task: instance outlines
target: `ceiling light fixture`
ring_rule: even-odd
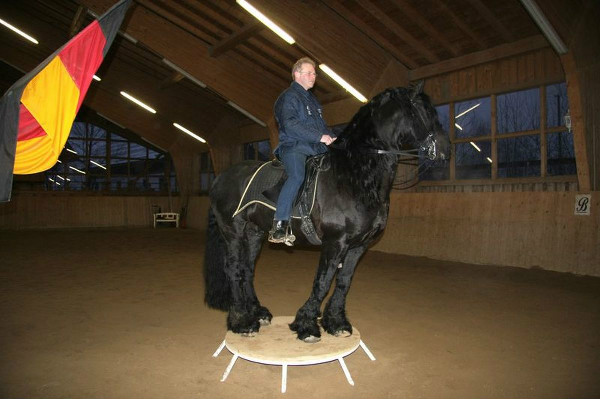
[[[0,24],[4,26],[18,34],[37,45],[39,43],[36,39],[20,30],[2,19],[0,19]]]
[[[164,63],[174,70],[187,78],[194,83],[203,88],[207,88],[207,85],[190,74],[184,70],[167,59],[163,57],[162,62]]]
[[[92,78],[97,81],[101,81],[101,78],[94,74]]]
[[[139,100],[127,93],[128,92],[121,91],[120,94],[126,98],[133,102],[139,106],[154,114],[156,113],[156,110],[155,110],[149,106]]]
[[[92,160],[90,160],[90,164],[91,163],[106,170],[107,168],[104,166]]]
[[[244,109],[233,102],[228,100],[227,104],[234,108],[258,124],[264,127],[266,127],[266,123],[265,123]]]
[[[463,129],[461,126],[456,123],[454,124],[455,126],[456,127],[460,130],[462,131]]]
[[[132,43],[137,45],[138,42],[139,41],[130,35],[124,32],[120,31],[118,31],[118,35],[119,34]]]
[[[464,115],[474,109],[481,105],[481,103],[479,103],[464,111],[455,117],[455,119],[460,117]]]
[[[67,148],[66,147],[66,151],[70,152],[74,154],[78,154],[77,152],[71,149]]]
[[[78,169],[74,167],[70,166],[69,167],[69,168],[76,171],[77,172],[85,175],[86,174],[85,172]]]
[[[366,97],[365,97],[352,86],[325,64],[320,64],[319,67],[322,70],[340,85],[354,96],[361,102],[366,103],[367,101]]]
[[[177,123],[173,123],[173,127],[174,126],[180,130],[194,138],[199,141],[203,143],[206,143],[206,140]]]
[[[470,144],[479,152],[481,152],[481,150],[474,142],[470,141]]]
[[[534,0],[521,0],[522,4],[536,23],[548,41],[557,53],[561,55],[567,53],[568,49],[565,44]]]
[[[294,38],[277,25],[271,20],[246,1],[244,0],[236,0],[237,3],[257,19],[265,25],[284,40],[291,45],[295,43]]]
[[[492,163],[492,159],[490,157],[486,157],[486,159],[490,162],[488,163]]]

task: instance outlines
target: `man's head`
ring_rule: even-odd
[[[298,83],[306,90],[311,89],[314,85],[316,79],[315,62],[311,59],[307,57],[303,57],[297,61],[294,65],[292,69],[292,76],[294,80]]]

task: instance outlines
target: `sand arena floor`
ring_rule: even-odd
[[[25,398],[281,398],[599,398],[600,391],[600,279],[544,271],[471,265],[371,252],[361,260],[347,302],[347,314],[377,359],[373,363],[360,349],[345,359],[356,385],[350,387],[337,362],[288,368],[287,394],[280,394],[281,368],[239,360],[226,382],[219,381],[231,357],[225,352],[215,359],[212,355],[225,336],[225,314],[204,307],[202,268],[205,236],[197,230],[157,229],[124,229],[0,231],[0,306],[2,317],[0,332],[0,397]],[[308,297],[318,258],[317,251],[265,246],[258,261],[256,285],[260,300],[276,315],[293,315]]]

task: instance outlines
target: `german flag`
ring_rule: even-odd
[[[74,37],[37,67],[14,84],[0,100],[0,202],[10,201],[13,174],[28,174],[37,173],[51,168],[56,162],[68,138],[73,122],[86,94],[95,73],[106,55],[121,24],[131,0],[121,0],[104,14]]]

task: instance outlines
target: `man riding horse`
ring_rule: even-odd
[[[273,223],[268,240],[275,243],[285,243],[290,246],[294,243],[290,238],[290,219],[293,203],[305,178],[305,165],[307,157],[327,152],[327,146],[335,141],[335,137],[327,126],[322,116],[322,106],[314,95],[309,91],[314,85],[316,78],[315,63],[312,59],[305,57],[298,60],[292,68],[293,83],[279,97],[274,105],[275,118],[279,127],[279,144],[274,152],[277,157],[284,165],[287,177],[278,198]]]

